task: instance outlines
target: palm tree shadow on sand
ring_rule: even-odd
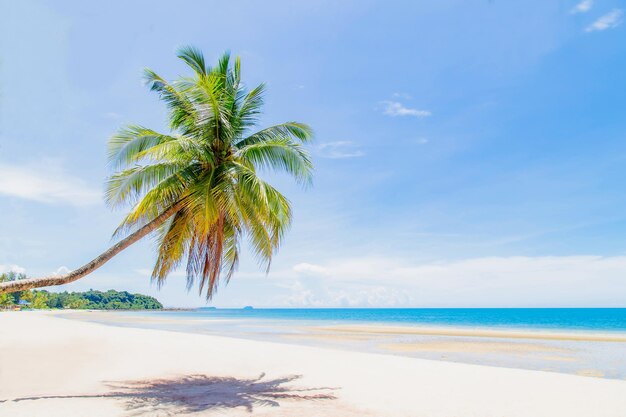
[[[333,400],[337,397],[332,393],[336,388],[323,387],[315,388],[300,388],[286,385],[300,378],[296,375],[273,379],[266,379],[264,374],[252,379],[241,379],[229,377],[213,377],[205,375],[190,375],[181,377],[139,381],[129,381],[106,384],[113,390],[109,393],[89,395],[45,396],[16,398],[12,401],[23,401],[45,399],[76,398],[117,398],[125,401],[130,415],[141,415],[147,413],[163,412],[174,415],[179,413],[192,414],[214,409],[228,409],[242,407],[251,413],[256,406],[279,406],[279,400],[311,401],[320,400]]]

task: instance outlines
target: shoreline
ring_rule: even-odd
[[[620,417],[626,406],[626,381],[412,358],[382,354],[343,351],[334,349],[159,330],[104,325],[76,320],[62,320],[54,314],[33,312],[0,314],[0,402],[0,413],[15,416],[127,416],[139,410],[128,407],[139,404],[144,415],[164,415],[169,412],[179,415],[236,416],[308,416],[330,415],[341,417],[383,416],[404,417],[468,417],[478,415],[482,417],[534,417],[564,415],[571,417]]]
[[[409,335],[444,336],[484,337],[493,338],[552,340],[613,342],[626,343],[626,330],[598,330],[582,328],[571,328],[499,326],[487,326],[435,325],[392,322],[387,323],[383,322],[348,321],[344,324],[320,324],[323,320],[278,319],[263,317],[250,317],[254,320],[281,321],[292,324],[294,328],[333,333]],[[105,314],[128,313],[142,313],[157,314],[161,312],[192,312],[198,309],[172,309],[166,308],[158,310],[38,310],[37,313],[64,316],[84,313]],[[233,322],[243,319],[239,317],[218,317],[204,316],[200,318],[189,318],[190,321],[194,320],[210,322]],[[300,326],[296,324],[303,321],[308,322],[316,322],[316,324],[305,326]],[[148,321],[146,317],[138,321]]]
[[[374,324],[356,324],[342,325],[318,326],[313,328],[325,332],[335,332],[359,334],[379,334],[402,335],[435,336],[458,336],[515,339],[555,340],[574,341],[621,342],[626,342],[626,332],[598,332],[587,330],[562,330],[521,328],[517,329],[496,329],[492,327],[431,326],[386,325]]]
[[[622,380],[626,378],[626,360],[621,359],[621,351],[626,348],[626,337],[618,333],[548,331],[511,329],[475,328],[443,326],[404,326],[377,324],[349,324],[320,325],[320,321],[314,322],[304,322],[297,320],[276,320],[236,318],[176,315],[142,314],[107,314],[73,312],[59,316],[69,319],[125,327],[174,331],[179,333],[223,336],[255,341],[286,343],[293,345],[327,348],[346,351],[384,354],[415,358],[516,369],[537,370]]]

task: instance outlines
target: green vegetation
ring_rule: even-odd
[[[0,309],[10,308],[18,304],[19,300],[22,300],[30,302],[29,298],[32,294],[28,291],[21,291],[8,294],[0,294]],[[8,272],[0,274],[0,283],[5,282],[11,282],[25,278],[25,275],[14,272]]]
[[[127,310],[162,309],[163,307],[161,303],[153,297],[140,294],[131,294],[125,291],[120,291],[110,290],[105,292],[90,290],[90,291],[79,293],[77,292],[49,293],[45,291],[37,291],[37,296],[44,295],[47,299],[47,308],[97,309],[108,310]],[[33,302],[33,308],[37,308],[34,304]]]
[[[27,290],[8,294],[0,294],[0,309],[8,309],[18,306],[36,309],[84,309],[107,310],[129,310],[162,309],[162,304],[153,297],[140,294],[132,294],[125,291],[119,291],[111,290],[104,292],[91,290],[86,292],[71,292],[53,293],[46,291]],[[25,279],[24,274],[9,273],[0,274],[0,282],[4,282]]]
[[[142,126],[130,125],[111,138],[109,145],[109,163],[114,172],[106,184],[106,201],[113,208],[125,206],[132,208],[114,234],[118,237],[127,236],[91,262],[65,275],[29,279],[19,283],[0,283],[0,293],[63,284],[77,280],[94,271],[118,253],[149,234],[157,234],[157,255],[151,278],[160,285],[173,270],[185,262],[188,288],[195,285],[210,298],[217,289],[219,282],[229,280],[238,266],[241,242],[245,238],[259,263],[267,270],[291,222],[292,212],[288,199],[258,175],[265,170],[287,173],[302,185],[310,183],[314,166],[304,145],[312,139],[312,129],[303,123],[288,122],[271,126],[255,132],[263,105],[264,83],[248,91],[243,87],[239,57],[232,61],[228,53],[223,55],[214,67],[207,66],[202,52],[190,46],[179,50],[178,56],[191,70],[193,74],[169,82],[151,70],[145,70],[145,78],[150,89],[157,93],[168,109],[170,133],[163,134]]]

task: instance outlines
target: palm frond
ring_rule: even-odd
[[[144,78],[151,91],[157,92],[159,96],[166,104],[170,112],[170,127],[174,130],[181,129],[183,133],[187,133],[193,131],[196,117],[195,113],[195,109],[193,104],[184,90],[180,92],[175,85],[170,84],[153,71],[149,69],[144,69]]]
[[[106,202],[113,207],[128,204],[131,208],[115,232],[115,236],[120,236],[143,227],[169,211],[176,213],[158,228],[156,260],[151,277],[160,287],[171,272],[186,262],[187,288],[194,286],[209,299],[214,295],[222,281],[228,282],[236,270],[239,262],[242,239],[247,239],[255,258],[267,271],[292,221],[292,209],[286,197],[257,175],[257,171],[267,170],[285,172],[301,184],[310,184],[313,170],[311,159],[304,145],[312,139],[313,133],[309,126],[294,121],[271,126],[251,134],[262,111],[265,83],[247,92],[241,81],[241,63],[239,58],[231,59],[229,52],[222,55],[215,67],[208,67],[201,50],[187,45],[178,50],[177,56],[191,68],[193,74],[168,82],[151,70],[145,70],[145,79],[151,90],[157,92],[169,111],[170,134],[162,134],[142,126],[132,125],[122,129],[110,139],[108,152],[109,164],[114,171],[106,183]]]
[[[312,180],[313,165],[308,153],[300,144],[296,143],[289,137],[275,137],[268,140],[245,146],[237,151],[237,155],[241,158],[249,161],[257,168],[263,168],[273,170],[281,170],[290,174],[298,181],[307,184]]]
[[[177,53],[177,57],[181,59],[200,76],[203,76],[207,74],[207,69],[203,53],[198,49],[192,46],[184,46],[179,48]]]
[[[238,133],[241,134],[248,128],[252,127],[256,124],[261,113],[264,100],[264,95],[266,86],[263,82],[248,93],[241,99],[241,104],[235,120],[237,121]]]
[[[133,205],[147,192],[157,187],[164,181],[184,169],[186,165],[179,163],[161,163],[145,166],[138,166],[115,173],[107,180],[105,191],[105,200],[110,207],[115,207],[126,204]]]
[[[249,136],[235,143],[235,147],[240,148],[250,145],[279,138],[293,138],[298,140],[303,143],[307,143],[313,139],[313,131],[308,125],[296,122],[288,122],[271,126],[252,134]]]
[[[120,169],[139,162],[141,153],[155,146],[176,140],[176,138],[168,135],[164,135],[149,129],[136,125],[130,125],[122,129],[109,140],[108,147],[108,160],[110,165],[115,169]]]
[[[157,259],[152,274],[152,280],[156,281],[159,286],[163,284],[168,274],[178,267],[182,261],[188,250],[189,239],[194,230],[191,229],[192,223],[188,217],[186,210],[183,209],[174,215],[171,219],[162,229],[161,235],[158,240],[158,252]]]

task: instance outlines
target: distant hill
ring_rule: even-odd
[[[141,294],[132,294],[126,291],[119,291],[111,290],[104,292],[91,290],[86,292],[78,292],[48,293],[48,308],[65,308],[84,309],[107,310],[147,310],[162,309],[163,306],[156,298]],[[35,291],[38,293],[47,291]]]
[[[58,293],[34,290],[29,290],[0,295],[0,309],[28,308],[33,309],[83,309],[106,310],[149,310],[162,309],[163,305],[154,297],[141,294],[133,294],[126,291],[109,290],[105,292],[90,290],[86,292],[64,292]],[[25,279],[25,275],[12,272],[0,274],[0,282],[11,281]]]

